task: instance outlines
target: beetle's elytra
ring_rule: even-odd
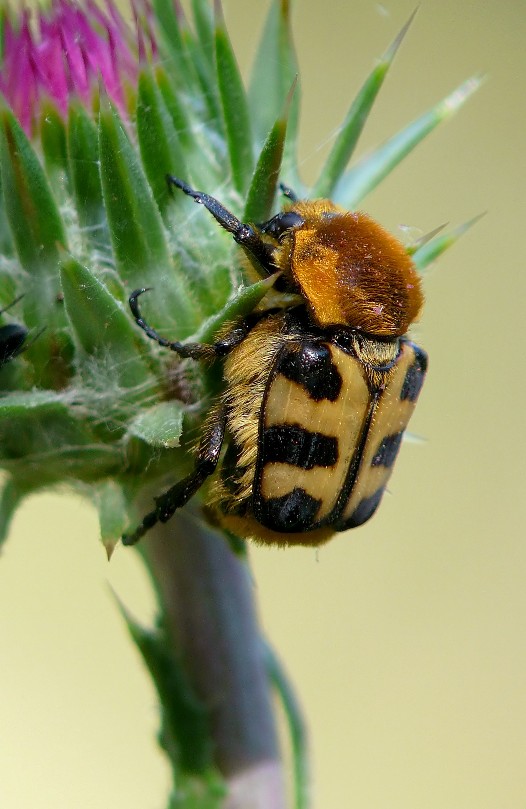
[[[336,533],[363,524],[375,513],[383,494],[426,373],[427,355],[405,336],[410,325],[419,315],[423,302],[420,279],[403,245],[364,213],[346,211],[327,200],[300,201],[286,188],[290,203],[268,222],[255,226],[240,222],[213,197],[193,190],[175,177],[168,181],[205,206],[243,249],[258,271],[281,273],[275,286],[281,292],[295,294],[297,303],[272,301],[272,308],[261,306],[212,345],[173,343],[159,336],[143,319],[137,302],[142,289],[131,294],[130,305],[135,319],[148,336],[184,357],[222,359],[225,385],[206,424],[197,453],[194,471],[156,500],[156,507],[134,532],[122,538],[125,544],[133,544],[158,521],[165,522],[193,496],[218,465],[225,437],[227,446],[217,478],[210,490],[207,504],[215,519],[235,534],[265,543],[319,545]]]

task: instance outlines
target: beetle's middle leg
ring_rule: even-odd
[[[178,509],[185,505],[215,470],[218,462],[224,437],[226,425],[226,405],[221,405],[202,438],[198,449],[196,462],[194,470],[185,478],[178,482],[163,494],[155,499],[156,507],[144,517],[139,527],[132,533],[123,535],[122,540],[123,544],[127,546],[137,543],[149,529],[159,522],[163,523],[168,521]]]

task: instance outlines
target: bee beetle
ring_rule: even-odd
[[[334,534],[363,524],[377,511],[427,370],[427,354],[405,336],[410,325],[419,315],[423,302],[420,278],[403,245],[364,213],[347,211],[328,200],[301,201],[288,189],[282,188],[289,201],[282,211],[260,226],[242,223],[211,196],[195,191],[178,178],[168,177],[169,182],[204,206],[243,249],[257,270],[270,274],[280,273],[274,288],[295,297],[268,309],[260,307],[211,345],[167,341],[144,321],[137,302],[144,289],[135,290],[128,300],[135,320],[149,337],[187,359],[222,359],[225,386],[206,421],[193,472],[157,499],[155,508],[134,532],[123,537],[124,544],[134,544],[158,521],[165,522],[187,502],[217,468],[225,435],[229,438],[220,473],[210,493],[209,506],[219,523],[239,536],[277,545],[320,545]]]

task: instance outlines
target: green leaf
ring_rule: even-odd
[[[249,189],[243,218],[245,222],[251,222],[260,223],[266,221],[270,216],[276,193],[276,188],[279,178],[287,127],[287,120],[285,116],[276,121],[267,138],[259,157]]]
[[[412,256],[414,262],[418,270],[422,271],[424,269],[443,253],[482,218],[485,214],[483,213],[460,225],[456,228],[444,234],[439,235],[426,242],[415,251]]]
[[[186,98],[182,92],[177,92],[165,70],[157,66],[155,70],[156,81],[160,92],[175,129],[177,138],[187,166],[187,173],[181,178],[197,187],[209,187],[224,179],[224,167],[226,156],[226,151],[222,138],[211,137],[210,130],[202,125],[202,111],[194,110],[190,99]],[[223,160],[223,149],[225,157]]]
[[[268,15],[253,66],[248,96],[253,131],[258,147],[264,143],[274,123],[281,115],[289,92],[294,87],[289,116],[288,133],[285,148],[284,167],[286,174],[285,180],[295,187],[300,186],[297,165],[297,141],[300,99],[299,89],[296,85],[298,67],[290,24],[290,0],[273,0]]]
[[[196,109],[199,104],[201,120],[205,120],[209,131],[223,136],[223,122],[217,80],[217,74],[214,56],[215,48],[210,52],[205,54],[198,34],[197,38],[187,25],[183,32],[183,41],[188,53],[188,57],[196,73],[198,86],[193,98],[189,98],[188,102],[193,104]]]
[[[199,342],[212,343],[221,326],[228,322],[240,320],[254,310],[257,305],[271,289],[279,276],[279,272],[263,280],[242,288],[233,297],[219,312],[206,320],[195,336],[195,340]]]
[[[175,129],[181,150],[186,154],[188,151],[192,151],[195,140],[194,133],[191,126],[191,110],[187,100],[183,96],[174,86],[171,76],[168,74],[163,65],[156,65],[154,69],[155,75],[155,79],[158,89],[162,96],[166,109],[171,117],[174,129]]]
[[[71,478],[87,481],[95,480],[102,475],[115,474],[123,465],[123,450],[117,445],[100,445],[79,410],[70,407],[65,396],[48,391],[34,391],[8,395],[0,398],[0,456],[3,467],[13,473],[18,485],[27,489],[38,488]]]
[[[161,93],[158,88],[150,68],[142,68],[139,78],[136,122],[138,138],[143,166],[155,199],[160,210],[164,212],[171,197],[166,180],[166,174],[174,174],[181,177],[187,176],[186,163],[172,119],[166,107]]]
[[[103,195],[107,213],[114,253],[122,275],[131,279],[132,283],[151,280],[152,274],[162,267],[167,267],[169,263],[169,254],[160,217],[137,155],[130,142],[118,112],[106,101],[101,103],[99,131],[100,166]]]
[[[406,251],[408,255],[412,256],[416,253],[419,248],[423,246],[429,242],[437,235],[442,232],[447,225],[447,222],[438,226],[431,231],[418,238],[417,240],[410,243],[406,245]]]
[[[171,281],[163,286],[163,295],[158,297],[158,319],[161,324],[172,322],[172,312],[177,311],[177,324],[183,333],[193,331],[197,318],[189,296],[184,274],[176,271],[168,251],[167,241],[160,214],[142,169],[140,161],[127,136],[123,125],[116,111],[106,101],[101,108],[99,130],[100,165],[103,193],[114,254],[121,277],[127,282],[130,292],[135,288],[158,285],[160,279],[167,275]]]
[[[353,102],[342,125],[328,157],[312,190],[312,197],[317,198],[330,198],[336,184],[339,180],[351,157],[381,86],[399,48],[412,22],[417,10],[416,8],[409,19],[378,63],[365,81]]]
[[[39,122],[40,138],[47,173],[48,177],[53,184],[53,189],[59,198],[65,199],[69,183],[66,141],[66,130],[63,118],[52,101],[48,100],[43,103]]]
[[[14,247],[11,230],[9,226],[6,214],[5,206],[3,203],[3,197],[1,185],[1,169],[0,171],[0,198],[1,202],[0,207],[0,255],[10,258],[14,256]]]
[[[210,3],[202,0],[192,0],[191,6],[196,29],[199,48],[204,58],[208,60],[212,73],[214,69],[214,15]]]
[[[32,279],[32,284],[28,286],[24,300],[25,323],[30,327],[62,325],[63,321],[54,303],[58,290],[57,255],[57,243],[66,245],[66,237],[60,215],[44,171],[28,139],[9,108],[3,107],[0,111],[0,168],[5,209],[20,262]]]
[[[277,655],[267,642],[262,643],[267,674],[278,695],[285,713],[291,740],[293,763],[294,793],[294,809],[308,809],[309,801],[310,786],[307,731],[300,707],[292,686]]]
[[[93,487],[91,493],[98,511],[101,536],[102,541],[110,558],[117,543],[123,534],[128,522],[128,503],[120,486],[112,480],[106,480]]]
[[[336,202],[348,208],[352,209],[374,188],[440,123],[450,118],[480,86],[481,78],[471,77],[429,111],[417,119],[378,148],[371,154],[365,157],[348,172],[343,177],[336,186],[333,196]]]
[[[121,303],[114,299],[105,287],[91,272],[72,257],[65,255],[61,262],[61,276],[65,307],[74,333],[80,348],[87,356],[98,359],[106,372],[111,378],[112,384],[125,389],[136,389],[140,396],[140,386],[154,383],[142,355],[139,352],[139,335],[131,317],[124,309]]]
[[[217,73],[215,59],[215,45],[214,41],[215,33],[215,23],[212,5],[206,0],[192,0],[191,6],[196,30],[196,36],[186,37],[186,42],[191,59],[196,68],[204,97],[207,102],[214,121],[220,131],[222,129],[222,122],[217,81]]]
[[[20,263],[25,270],[23,292],[24,325],[39,332],[45,330],[24,355],[32,363],[34,384],[58,389],[66,383],[70,370],[68,365],[70,352],[69,338],[63,330],[66,324],[63,308],[59,302],[58,246],[67,242],[61,217],[46,175],[29,141],[11,111],[5,107],[0,107],[0,171],[5,210]]]
[[[197,85],[197,79],[194,66],[189,58],[183,39],[182,27],[186,24],[179,7],[171,0],[153,0],[153,11],[160,33],[164,52],[170,57],[173,63],[173,68],[170,72],[173,80],[177,87],[182,88],[191,96]]]
[[[225,124],[233,181],[234,185],[240,194],[244,195],[249,185],[254,165],[252,138],[247,98],[237,63],[223,19],[219,2],[217,3],[215,43],[218,82]]]
[[[83,237],[89,245],[99,250],[109,249],[109,237],[104,206],[99,169],[99,152],[97,127],[83,105],[73,100],[68,109],[67,145],[70,179],[78,217]]]
[[[130,423],[128,427],[129,433],[142,440],[153,447],[172,448],[179,446],[183,427],[183,419],[185,408],[181,402],[173,400],[159,403],[147,409],[143,409]]]
[[[0,550],[7,537],[12,519],[18,507],[26,492],[18,487],[14,480],[9,480],[3,485],[0,496]]]
[[[162,629],[152,630],[140,626],[119,602],[120,609],[131,636],[149,670],[159,695],[162,712],[162,720],[161,743],[170,758],[177,784],[181,773],[205,774],[211,766],[212,751],[207,712],[192,692],[185,673],[175,655],[168,639]]]

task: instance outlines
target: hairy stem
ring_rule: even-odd
[[[155,583],[165,618],[167,631],[192,687],[208,714],[214,761],[229,786],[228,809],[283,809],[285,802],[283,778],[269,684],[252,594],[253,588],[246,563],[234,554],[221,534],[213,531],[187,509],[166,525],[158,526],[143,543],[142,551]]]

